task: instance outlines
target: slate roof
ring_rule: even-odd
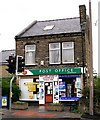
[[[22,31],[22,32],[15,36],[15,38],[26,37],[38,36],[47,35],[59,34],[66,33],[72,33],[81,32],[80,23],[80,19],[79,17],[75,17],[73,18],[59,19],[53,20],[39,21],[35,21]],[[45,27],[50,25],[54,25],[54,28],[50,30],[44,30]]]
[[[6,64],[7,63],[6,59],[8,59],[10,55],[14,54],[15,57],[15,50],[4,50],[0,52],[0,64]]]

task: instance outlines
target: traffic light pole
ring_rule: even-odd
[[[11,112],[11,108],[12,98],[12,83],[15,78],[15,75],[13,75],[12,79],[10,81],[10,89],[9,102],[9,109]]]

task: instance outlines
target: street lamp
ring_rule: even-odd
[[[84,70],[85,64],[84,57],[84,53],[85,45],[84,47],[85,35],[86,23],[87,22],[83,22],[81,23],[81,27],[82,39],[82,60],[83,72],[83,84],[85,87],[85,75]]]

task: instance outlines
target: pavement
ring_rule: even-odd
[[[47,111],[45,107],[46,106],[30,106],[28,109],[24,110],[19,110],[11,109],[11,111],[7,109],[2,109],[1,113],[2,115],[2,120],[6,120],[8,119],[10,120],[14,118],[14,119],[17,118],[17,119],[20,118],[20,119],[22,118],[26,119],[27,118],[29,120],[29,118],[35,119],[36,120],[41,119],[45,120],[43,119],[58,119],[56,120],[61,119],[65,119],[65,118],[69,119],[73,119],[80,120],[80,114],[72,113],[71,113],[69,108],[67,107],[64,108],[64,111],[60,112],[56,111]]]
[[[2,116],[1,119],[4,120],[41,120],[39,119],[43,120],[47,119],[48,120],[100,120],[100,118],[98,119],[92,119],[92,117],[90,118],[86,117],[88,118],[80,117],[83,115],[76,113],[72,113],[70,112],[70,108],[66,107],[65,106],[64,111],[60,112],[56,111],[47,111],[45,108],[45,106],[30,106],[28,109],[24,110],[17,110],[13,109],[9,110],[5,108],[1,109],[0,110],[0,115]]]

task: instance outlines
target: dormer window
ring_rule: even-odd
[[[43,30],[46,30],[44,31],[48,30],[52,30],[54,27],[54,25],[47,25],[49,26],[45,26]]]

